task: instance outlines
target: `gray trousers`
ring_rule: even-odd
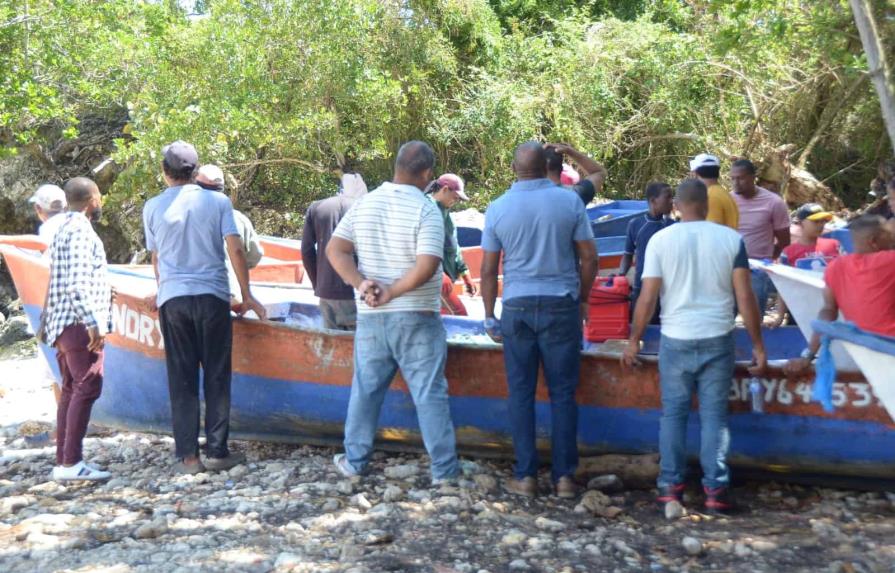
[[[356,330],[357,316],[356,302],[352,299],[345,300],[327,299],[320,298],[320,310],[323,321],[324,328],[334,330],[352,331]]]

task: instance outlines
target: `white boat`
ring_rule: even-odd
[[[895,338],[877,335],[864,331],[849,323],[817,321],[813,321],[812,327],[824,336],[829,337],[841,344],[849,355],[859,367],[865,378],[871,385],[874,393],[891,416],[895,419]]]
[[[816,320],[819,312],[823,306],[823,294],[825,283],[822,272],[801,269],[779,264],[769,264],[754,260],[750,260],[750,265],[754,268],[760,268],[767,272],[798,325],[806,340],[810,340],[813,333],[812,322]],[[831,348],[838,371],[856,372],[860,369],[850,353],[846,351],[842,343],[837,341],[833,344]]]

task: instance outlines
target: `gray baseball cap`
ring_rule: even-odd
[[[191,144],[178,140],[164,147],[162,151],[165,161],[169,167],[177,171],[188,168],[194,169],[198,166],[199,162],[198,154],[195,148]]]

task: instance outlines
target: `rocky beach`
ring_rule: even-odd
[[[334,448],[238,442],[236,446],[247,454],[249,462],[224,473],[174,476],[171,438],[94,428],[85,444],[88,460],[114,473],[109,483],[63,485],[47,480],[53,464],[52,430],[55,408],[44,365],[31,346],[21,346],[0,363],[0,449],[0,571],[25,572],[294,571],[395,572],[612,571],[827,571],[839,573],[895,572],[895,494],[758,482],[739,483],[736,490],[744,512],[724,518],[673,507],[658,512],[649,489],[630,489],[619,479],[605,476],[590,480],[588,492],[577,500],[562,500],[549,494],[549,476],[541,475],[541,496],[531,501],[503,494],[501,482],[510,476],[510,462],[463,458],[464,477],[455,485],[431,488],[425,456],[377,452],[370,474],[361,479],[343,479],[330,463]],[[697,502],[695,484],[687,499]]]

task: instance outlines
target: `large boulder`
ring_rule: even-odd
[[[0,347],[8,346],[22,341],[31,339],[34,334],[26,317],[22,315],[12,317],[0,324]]]

